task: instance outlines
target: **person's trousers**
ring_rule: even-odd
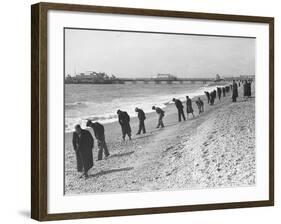
[[[181,117],[183,117],[183,120],[186,120],[185,115],[183,109],[179,110],[178,111],[178,117],[179,123],[181,121]]]
[[[102,160],[103,154],[104,153],[106,157],[109,156],[109,153],[105,140],[98,140],[98,160]]]
[[[140,134],[142,130],[143,134],[147,133],[146,132],[145,125],[144,123],[144,120],[140,120],[139,123],[139,129],[137,133]]]
[[[158,123],[157,128],[162,127],[164,127],[163,120],[164,115],[163,117],[163,115],[159,115]]]

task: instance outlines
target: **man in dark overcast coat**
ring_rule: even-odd
[[[98,160],[102,160],[103,154],[104,152],[106,158],[110,155],[108,149],[105,139],[105,137],[104,126],[98,122],[94,122],[94,123],[89,120],[88,120],[86,125],[87,127],[91,127],[93,129],[96,140],[97,138],[98,150]]]
[[[144,122],[146,118],[145,114],[143,110],[137,107],[135,108],[135,112],[139,113],[138,114],[139,124],[139,129],[137,133],[138,136],[141,132],[142,131],[144,135],[146,133],[145,124]]]
[[[126,111],[117,110],[119,111],[117,111],[118,117],[118,119],[121,126],[122,132],[122,137],[125,142],[125,138],[127,134],[129,138],[131,141],[131,132],[130,121],[130,117]]]
[[[186,120],[184,112],[183,108],[184,110],[184,108],[181,101],[178,99],[173,98],[173,102],[174,102],[178,111],[178,121],[181,122],[181,117],[183,117],[183,120]]]
[[[94,141],[92,136],[90,132],[87,130],[82,129],[80,125],[76,125],[72,140],[74,150],[76,154],[77,166],[77,171],[79,172],[83,172],[83,175],[79,178],[85,177],[86,180],[88,177],[88,171],[92,168],[93,164],[93,157],[92,150],[94,146]]]

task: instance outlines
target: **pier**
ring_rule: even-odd
[[[205,84],[209,82],[213,82],[215,80],[212,78],[178,78],[172,79],[166,78],[168,79],[162,78],[163,79],[155,78],[120,78],[119,80],[123,83],[131,83],[135,84],[139,83],[152,84],[159,84],[163,83],[167,84],[180,83],[180,84],[187,83],[201,83]]]

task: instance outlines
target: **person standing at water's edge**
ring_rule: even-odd
[[[208,105],[210,102],[210,93],[206,91],[204,92],[207,98]]]
[[[194,118],[194,115],[192,105],[192,100],[188,97],[190,96],[186,96],[186,105],[187,109],[186,107],[187,113],[187,115],[188,117],[190,112],[193,116]]]
[[[139,129],[137,133],[138,136],[141,132],[142,131],[144,135],[146,133],[145,124],[144,122],[146,118],[144,111],[141,109],[136,107],[135,109],[135,113],[136,112],[138,113],[139,125]]]
[[[161,108],[153,106],[152,109],[156,111],[156,112],[159,116],[158,120],[158,124],[156,128],[162,127],[163,129],[164,125],[163,121],[164,113],[165,113]]]
[[[119,111],[117,111],[118,117],[118,119],[121,126],[122,132],[122,137],[124,141],[126,136],[127,134],[128,136],[131,141],[131,132],[130,121],[130,117],[126,111],[117,110]]]
[[[95,137],[96,137],[98,146],[98,160],[102,160],[103,155],[103,151],[104,153],[106,158],[110,155],[108,150],[107,145],[105,140],[104,127],[103,125],[97,122],[92,123],[89,119],[86,124],[87,127],[91,127],[93,129]]]
[[[238,87],[236,82],[234,81],[236,80],[233,80],[232,91],[232,102],[236,102],[236,98],[238,97]]]
[[[82,129],[80,125],[76,125],[75,128],[75,132],[73,132],[73,136],[72,141],[74,150],[76,154],[77,166],[77,171],[79,172],[83,172],[83,176],[82,174],[80,178],[85,177],[86,180],[88,177],[88,173],[89,169],[91,169],[93,165],[93,157],[92,150],[94,146],[94,140],[90,132],[86,130]]]
[[[218,98],[220,101],[222,90],[220,87],[217,87]]]
[[[181,122],[181,117],[183,117],[183,120],[186,120],[184,113],[184,109],[183,111],[184,108],[181,101],[178,99],[173,98],[173,102],[174,102],[177,108],[178,112],[178,121]]]
[[[204,113],[204,103],[200,98],[199,96],[198,99],[196,102],[199,112],[200,115],[203,111]]]

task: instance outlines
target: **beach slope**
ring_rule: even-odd
[[[162,129],[155,129],[157,118],[156,114],[149,114],[146,122],[148,133],[144,135],[134,136],[132,141],[121,142],[120,129],[118,123],[107,124],[105,128],[107,141],[111,156],[107,159],[100,161],[94,161],[94,166],[89,172],[89,180],[79,179],[80,174],[76,172],[76,166],[75,155],[71,145],[71,134],[66,134],[65,139],[65,194],[71,194],[138,191],[169,190],[206,188],[250,186],[255,184],[255,97],[245,100],[240,97],[236,103],[231,102],[231,96],[229,95],[216,102],[214,106],[209,106],[205,101],[205,112],[202,114],[183,122],[177,122],[177,115],[173,104],[168,110],[164,120],[166,127]],[[131,124],[133,130],[137,131],[137,120],[133,118]],[[97,159],[97,147],[95,143],[94,158]],[[198,111],[193,103],[194,110]]]

